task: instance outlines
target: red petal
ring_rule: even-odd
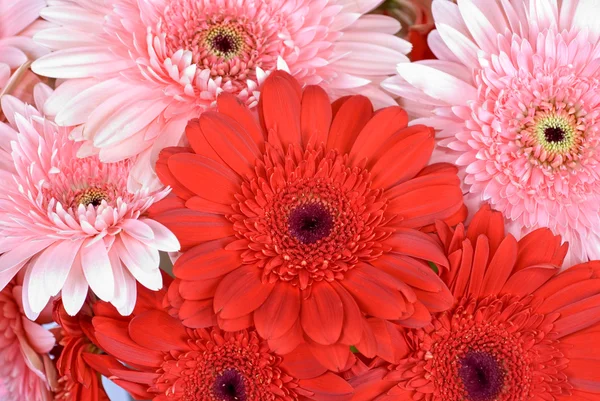
[[[500,295],[509,294],[524,297],[535,292],[540,287],[554,276],[555,276],[558,271],[558,267],[550,264],[541,264],[543,265],[530,266],[514,273],[507,281],[501,290]],[[552,308],[547,311],[552,311],[556,309]],[[600,280],[593,280],[596,281],[600,284]]]
[[[243,103],[239,100],[237,96],[224,92],[217,97],[217,105],[219,112],[232,118],[238,122],[250,136],[257,145],[260,145],[264,143],[264,138],[263,133],[254,116]]]
[[[390,245],[394,252],[432,262],[445,267],[449,265],[444,251],[439,243],[429,235],[412,229],[398,228],[386,241],[386,245]]]
[[[206,242],[200,244],[192,248],[183,254],[175,263],[173,267],[173,272],[176,277],[181,279],[198,281],[207,280],[223,276],[242,265],[242,260],[239,252],[234,251],[230,251],[223,249],[234,239],[230,237]]]
[[[188,300],[205,300],[214,297],[215,292],[218,285],[222,279],[222,277],[217,277],[217,278],[201,280],[202,281],[182,281],[179,285],[179,293],[183,299]]]
[[[497,251],[493,257],[484,276],[482,290],[482,294],[486,296],[498,294],[507,281],[513,271],[517,256],[517,242],[512,235],[508,235],[500,244]]]
[[[249,134],[233,119],[219,113],[211,111],[207,111],[202,114],[199,121],[200,127],[207,141],[224,162],[240,176],[253,175],[255,162],[260,155],[260,149]]]
[[[348,381],[354,389],[354,393],[352,397],[352,401],[368,401],[379,400],[377,396],[384,394],[391,388],[397,385],[397,382],[383,380],[388,371],[386,368],[376,368],[378,369],[371,370],[359,376],[354,377]],[[410,398],[407,398],[406,401],[412,401],[412,395],[407,391]],[[402,399],[398,399],[398,401],[403,401]]]
[[[185,300],[179,310],[179,316],[182,321],[182,324],[190,328],[206,328],[217,324],[217,319],[213,309],[213,305],[212,300],[194,301]]]
[[[221,215],[198,212],[187,209],[176,209],[154,216],[153,219],[166,226],[177,237],[180,242],[182,251],[186,251],[191,247],[204,242],[229,237],[234,234],[233,228],[231,222]]]
[[[340,372],[349,368],[347,365],[352,356],[349,345],[338,344],[328,345],[323,345],[311,343],[307,343],[307,345],[314,357],[324,366],[328,369],[333,371]]]
[[[600,323],[600,296],[596,295],[557,311],[562,315],[554,324],[553,330],[556,334],[557,338],[560,338]]]
[[[131,339],[128,334],[128,323],[125,321],[119,321],[112,319],[97,316],[93,318],[93,323],[96,330],[96,336],[99,343],[106,352],[120,360],[125,362],[140,366],[157,367],[161,365],[164,359],[162,353],[157,351],[140,346]]]
[[[195,194],[190,191],[175,178],[168,167],[168,160],[172,155],[180,153],[192,153],[192,149],[181,147],[168,147],[161,151],[155,167],[157,175],[160,180],[163,184],[171,187],[174,193],[179,197],[187,200]]]
[[[600,393],[600,361],[592,359],[571,359],[563,373],[569,378],[569,383],[575,388],[584,391],[586,391],[585,396],[581,398],[573,398],[579,400],[591,401],[596,399],[598,393]],[[597,394],[590,394],[586,392],[596,393]],[[591,342],[596,340],[590,339]],[[597,335],[595,339],[599,339]]]
[[[261,282],[261,270],[257,267],[253,265],[245,265],[233,271],[226,276],[218,286],[214,299],[214,311],[219,314],[222,319],[232,319],[244,316],[254,311],[265,302],[274,288],[274,284]]]
[[[385,319],[401,319],[406,311],[405,299],[397,290],[391,288],[367,274],[363,270],[360,264],[347,273],[345,278],[341,283],[344,287],[354,298],[356,302],[364,313]]]
[[[336,149],[341,153],[348,153],[352,147],[359,133],[371,118],[373,114],[373,107],[370,101],[364,96],[357,95],[351,97],[341,106],[339,111],[334,117],[328,137],[327,142],[327,150]]]
[[[479,297],[481,293],[483,284],[483,280],[488,264],[490,252],[489,246],[488,237],[480,235],[477,239],[473,256],[473,260],[471,270],[471,274],[468,293],[473,297]],[[458,296],[456,292],[454,296]]]
[[[561,245],[561,240],[560,236],[555,236],[549,228],[540,228],[528,234],[521,239],[518,244],[518,256],[515,271],[518,271],[529,266],[547,264],[552,264],[558,266],[562,266],[568,248],[567,244]]]
[[[431,318],[430,309],[421,302],[418,301],[412,304],[414,308],[414,313],[407,319],[398,320],[397,323],[403,327],[414,328],[421,328],[426,326],[431,322]],[[433,309],[442,309],[442,311],[449,309],[453,304],[454,299],[450,293],[450,302],[446,304],[442,308],[438,307]]]
[[[375,337],[377,348],[377,355],[382,358],[391,363],[398,364],[402,358],[406,357],[409,351],[409,347],[404,338],[400,333],[399,329],[393,324],[382,319],[370,318],[368,320],[368,324]]]
[[[196,118],[189,121],[186,127],[185,132],[187,138],[194,152],[198,155],[204,156],[219,162],[223,161],[222,160],[212,147],[208,143],[201,129],[200,128],[199,119]]]
[[[600,261],[593,261],[574,266],[552,278],[535,292],[536,298],[543,299],[549,298],[562,289],[579,282],[584,281],[590,278],[600,278]]]
[[[488,204],[484,204],[474,216],[467,231],[467,236],[472,243],[476,242],[478,236],[482,234],[488,238],[490,250],[490,255],[493,256],[501,243],[505,236],[504,231],[504,218],[500,212],[492,211]]]
[[[110,369],[111,376],[115,376],[120,379],[136,383],[144,384],[149,386],[152,385],[154,380],[161,376],[160,374],[151,372],[144,372],[136,371],[122,368],[120,369]]]
[[[340,377],[332,373],[327,373],[314,379],[302,380],[299,381],[299,386],[304,389],[314,393],[310,398],[311,400],[320,401],[349,401],[353,392],[352,386]]]
[[[281,337],[289,330],[290,330],[298,318],[300,310],[300,293],[298,288],[284,283],[277,283],[271,294],[263,304],[254,313],[254,320],[256,328],[261,337],[268,339]]]
[[[443,282],[426,263],[416,259],[398,254],[389,253],[383,255],[369,263],[382,271],[412,287],[415,287],[426,291],[435,292],[441,291],[446,286]]]
[[[400,130],[406,127],[408,123],[408,116],[405,110],[398,106],[392,106],[377,111],[360,132],[354,143],[350,152],[350,158],[356,163],[364,159],[373,160],[377,158],[381,152],[385,152],[383,145],[395,134]]]
[[[326,92],[320,87],[311,85],[306,87],[303,93],[301,107],[301,121],[302,143],[306,146],[309,142],[316,144],[326,143],[327,137],[330,129],[332,118],[332,112],[329,98]]]
[[[341,335],[344,312],[342,301],[330,284],[324,281],[317,283],[313,283],[310,296],[306,299],[302,299],[301,318],[302,326],[306,334],[316,342],[320,344],[327,345],[335,343]]]
[[[145,312],[140,315],[133,318],[129,325],[129,333],[131,338],[138,344],[145,348],[167,352],[174,349],[183,350],[187,348],[187,341],[189,337],[184,327],[179,320],[172,317],[165,312],[157,310],[151,310]]]
[[[376,160],[371,169],[374,187],[388,188],[394,185],[405,181],[414,178],[417,173],[426,165],[430,158],[434,147],[434,130],[428,127],[416,125],[408,128],[403,131],[410,130],[411,134],[398,141],[386,149],[386,151]]]
[[[168,165],[174,177],[187,188],[196,194],[208,200],[227,205],[235,203],[235,194],[240,191],[241,180],[231,169],[221,163],[203,156],[185,153],[180,153],[170,157],[168,161]]]
[[[199,196],[193,194],[185,203],[185,207],[192,210],[202,212],[209,213],[226,215],[231,213],[232,209],[230,205],[226,205],[219,203],[210,201]]]
[[[288,373],[292,376],[299,379],[310,379],[321,375],[328,370],[318,362],[308,348],[304,346],[299,346],[293,351],[285,355],[280,366]]]
[[[431,177],[419,177],[405,182],[391,189],[387,194],[389,202],[387,211],[392,214],[398,215],[399,219],[397,225],[401,227],[413,228],[417,228],[432,224],[437,220],[442,220],[451,216],[457,212],[463,205],[463,196],[458,182],[454,183],[452,181],[458,181],[457,176],[449,176],[447,177],[440,177],[445,180],[445,184],[434,184]]]
[[[278,71],[270,75],[265,82],[261,93],[259,106],[265,127],[268,133],[268,142],[276,145],[281,144],[284,150],[291,144],[301,144],[300,120],[301,106],[301,99],[296,87],[292,82],[288,74]]]
[[[363,329],[362,326],[364,319],[361,311],[351,294],[341,285],[336,280],[329,284],[336,291],[342,302],[344,311],[344,319],[341,336],[338,341],[343,344],[353,345],[359,342],[361,338]]]
[[[232,319],[223,319],[218,316],[217,317],[218,326],[222,329],[226,331],[236,331],[243,330],[251,326],[253,322],[253,317],[251,313],[246,315]]]
[[[268,342],[270,349],[279,354],[286,354],[292,351],[300,344],[304,342],[304,338],[303,337],[304,333],[300,322],[300,318],[298,318],[291,328],[282,336],[278,338],[269,339]]]

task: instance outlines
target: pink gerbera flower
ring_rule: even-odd
[[[519,238],[538,227],[547,226],[571,244],[567,264],[600,258],[600,135],[600,21],[597,17],[598,1],[563,1],[459,0],[458,5],[446,0],[436,0],[432,6],[437,28],[430,36],[430,46],[440,60],[398,65],[398,76],[386,81],[384,87],[407,99],[406,108],[424,117],[419,123],[431,125],[440,130],[440,144],[448,148],[438,155],[462,166],[469,194],[467,201],[477,210],[476,204],[487,200],[510,221],[509,230]]]
[[[53,335],[39,324],[27,319],[24,315],[21,300],[21,277],[13,280],[0,291],[0,400],[5,401],[53,401],[51,390],[56,384],[56,374],[51,360],[48,354],[55,345],[55,339]]]
[[[72,315],[78,312],[88,294],[88,285],[99,298],[113,304],[123,314],[130,313],[136,301],[136,279],[146,287],[156,290],[162,287],[162,277],[159,268],[159,250],[174,251],[179,249],[178,241],[170,231],[156,221],[140,216],[153,202],[164,197],[168,191],[150,192],[145,188],[130,194],[125,188],[131,165],[129,161],[107,164],[101,163],[97,156],[79,159],[75,156],[82,145],[68,140],[70,129],[57,126],[32,107],[22,103],[14,97],[6,96],[2,98],[2,108],[11,125],[0,124],[0,252],[0,289],[5,287],[17,272],[24,269],[23,302],[27,316],[34,318],[61,289],[63,302],[67,312]],[[42,103],[51,90],[43,85],[36,88],[36,99]]]
[[[31,90],[38,79],[34,74],[29,71],[29,64],[33,60],[49,51],[42,46],[35,43],[31,37],[36,31],[48,25],[45,21],[38,20],[41,9],[46,6],[46,0],[0,0],[0,94],[10,93],[23,99],[31,101]]]
[[[287,68],[304,84],[321,84],[333,98],[358,91],[370,96],[377,105],[392,105],[395,101],[379,88],[379,82],[394,73],[395,64],[406,60],[411,44],[392,35],[401,28],[398,22],[387,16],[363,15],[384,0],[147,0],[113,0],[110,6],[100,2],[69,0],[49,7],[42,12],[43,18],[63,26],[38,33],[35,39],[56,51],[34,63],[33,70],[42,75],[69,79],[46,104],[46,112],[55,115],[59,125],[87,124],[80,139],[88,141],[106,162],[120,160],[140,154],[139,165],[134,171],[135,181],[147,183],[153,175],[147,160],[154,161],[162,147],[178,145],[188,120],[215,104],[217,95],[223,91],[233,93],[251,108],[257,104],[258,88],[268,73],[279,68]],[[92,147],[88,145],[83,152],[86,156]]]

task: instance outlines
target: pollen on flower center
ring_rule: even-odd
[[[107,200],[107,192],[105,189],[97,187],[92,187],[80,191],[76,194],[73,203],[74,207],[75,206],[80,204],[86,206],[91,205],[95,207],[100,206],[103,200]]]
[[[575,136],[575,129],[566,117],[554,115],[543,115],[538,121],[535,130],[536,135],[539,142],[548,152],[562,153],[570,150],[573,144]]]
[[[244,47],[244,39],[239,29],[231,26],[225,25],[223,26],[218,26],[210,29],[206,35],[205,42],[206,46],[210,53],[218,57],[228,60],[236,56],[238,56]]]
[[[469,401],[490,401],[496,399],[502,389],[504,377],[504,373],[502,367],[492,354],[487,352],[473,351],[469,351],[464,357],[459,360],[459,368],[458,372],[467,393]]]

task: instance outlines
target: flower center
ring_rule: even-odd
[[[344,280],[344,274],[362,260],[371,260],[380,256],[385,250],[382,243],[393,232],[386,226],[390,218],[384,213],[388,202],[381,190],[372,188],[370,172],[361,165],[353,166],[347,156],[336,151],[327,151],[323,145],[304,150],[295,144],[283,154],[278,154],[279,150],[268,150],[263,160],[256,163],[257,176],[243,184],[238,196],[237,212],[229,217],[239,238],[244,238],[248,243],[249,252],[244,256],[246,263],[254,263],[263,270],[264,280],[271,281],[280,280],[305,290],[315,281]]]
[[[100,206],[103,200],[107,200],[107,194],[105,190],[101,188],[96,187],[92,187],[79,191],[75,196],[73,203],[75,206],[81,204],[85,206],[91,205],[95,207]]]
[[[293,210],[289,215],[288,222],[290,233],[298,240],[305,244],[312,244],[328,236],[333,228],[334,219],[331,213],[323,204],[315,202],[307,204],[300,205]]]
[[[503,386],[503,371],[497,360],[490,354],[486,352],[469,351],[463,358],[459,360],[459,367],[458,372],[467,393],[469,401],[487,401],[495,399],[500,392]]]
[[[215,56],[228,60],[239,55],[244,46],[243,36],[238,28],[228,25],[223,25],[221,26],[217,26],[213,28],[207,33],[205,41],[206,46],[210,53],[211,53]]]
[[[246,401],[246,392],[243,377],[236,369],[227,369],[215,380],[213,391],[216,398],[220,401]]]
[[[572,148],[574,141],[576,129],[571,124],[571,122],[567,117],[554,114],[544,114],[536,120],[538,121],[535,127],[535,133],[539,143],[547,152],[556,153],[563,153],[568,151]]]

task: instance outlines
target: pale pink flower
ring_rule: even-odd
[[[38,20],[40,10],[46,6],[46,0],[0,0],[0,94],[10,93],[27,101],[31,101],[32,86],[40,80],[29,70],[29,64],[38,57],[49,52],[44,47],[34,42],[32,38],[33,34],[40,29],[50,27],[47,22]]]
[[[430,125],[441,131],[437,160],[456,162],[461,167],[468,192],[466,200],[473,210],[478,210],[478,204],[487,201],[508,219],[511,232],[519,238],[536,228],[547,226],[570,243],[567,265],[600,257],[600,21],[597,0],[558,1],[554,0],[459,0],[457,5],[445,0],[434,0],[433,13],[437,28],[429,37],[430,47],[439,59],[397,66],[398,76],[383,82],[384,87],[402,97],[406,108],[423,118],[412,122]]]
[[[215,105],[217,95],[223,91],[234,93],[248,106],[256,106],[259,86],[269,72],[286,68],[304,84],[321,84],[333,98],[358,92],[370,97],[377,106],[396,104],[380,87],[380,81],[394,73],[396,63],[406,60],[411,44],[393,35],[401,26],[391,17],[365,14],[384,0],[114,0],[108,1],[62,0],[52,2],[41,14],[44,18],[63,27],[40,32],[34,39],[56,51],[33,63],[33,70],[41,75],[69,79],[56,92],[44,109],[61,125],[86,124],[79,139],[88,141],[85,152],[96,148],[102,161],[115,161],[141,154],[133,175],[138,182],[148,184],[158,152],[164,147],[179,144],[188,119],[197,117],[200,112]]]
[[[22,287],[19,279],[12,280],[0,293],[0,400],[5,401],[53,401],[51,390],[56,384],[56,371],[48,354],[55,345],[55,339],[53,335],[39,324],[30,320],[25,317],[21,301]]]
[[[162,287],[162,278],[159,268],[159,250],[173,252],[179,249],[178,241],[173,234],[160,224],[141,215],[153,202],[164,197],[168,191],[151,192],[147,189],[141,189],[133,193],[127,192],[126,183],[131,167],[130,160],[105,165],[95,156],[80,158],[75,157],[82,144],[69,140],[70,128],[57,126],[31,106],[27,106],[14,97],[3,96],[2,108],[11,125],[0,123],[0,235],[0,288],[4,287],[18,271],[24,270],[23,303],[27,316],[34,319],[53,296],[61,292],[66,311],[72,315],[78,312],[88,293],[88,286],[101,299],[111,303],[123,314],[130,314],[136,301],[136,280],[154,291]],[[44,102],[51,91],[46,85],[38,85],[34,93],[38,106]]]

